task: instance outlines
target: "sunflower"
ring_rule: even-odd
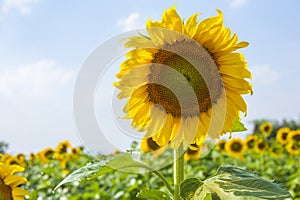
[[[39,153],[39,157],[41,160],[43,164],[45,164],[49,162],[49,160],[53,159],[54,153],[55,153],[54,149],[53,149],[49,147],[47,148],[46,148]]]
[[[260,129],[261,133],[264,134],[270,134],[271,133],[273,129],[273,125],[269,122],[265,122],[261,124]]]
[[[24,196],[29,194],[27,191],[22,188],[18,187],[19,185],[24,183],[27,182],[27,179],[23,177],[14,175],[15,172],[20,172],[24,171],[24,168],[20,166],[16,165],[9,165],[1,163],[0,164],[0,199],[7,200],[24,200]]]
[[[286,146],[287,151],[291,154],[294,155],[298,155],[300,152],[300,142],[298,143],[292,142],[288,142],[288,144]]]
[[[300,144],[300,129],[297,130],[291,131],[290,131],[287,137],[288,142],[293,142],[298,144],[299,142]]]
[[[201,152],[201,148],[196,144],[191,144],[188,148],[184,155],[184,159],[188,161],[189,160],[195,160],[199,158]]]
[[[229,155],[233,157],[237,157],[242,158],[243,156],[243,154],[246,149],[246,147],[243,141],[239,138],[231,138],[230,140],[226,142],[225,146],[225,150]]]
[[[258,139],[258,137],[254,135],[249,135],[244,141],[244,142],[246,145],[247,149],[254,149],[255,147],[256,142]]]
[[[280,128],[277,132],[276,136],[276,140],[281,144],[283,145],[287,144],[288,140],[288,137],[290,130],[288,127],[283,127],[285,128]]]
[[[184,22],[177,13],[175,7],[166,10],[163,14],[161,21],[153,21],[149,19],[146,25],[148,36],[142,34],[128,38],[125,47],[132,48],[126,55],[127,59],[120,65],[120,72],[115,76],[120,80],[113,84],[121,91],[118,95],[119,99],[129,98],[123,110],[126,118],[132,119],[132,127],[140,131],[146,131],[146,138],[150,137],[160,146],[164,146],[170,143],[176,148],[183,141],[185,145],[194,144],[201,145],[207,136],[214,139],[227,132],[231,132],[234,122],[240,118],[240,112],[247,112],[247,106],[241,95],[252,93],[252,86],[246,79],[251,78],[251,74],[248,70],[243,54],[234,51],[248,46],[248,42],[239,42],[236,34],[232,35],[230,29],[223,26],[223,13],[217,9],[218,15],[198,22],[198,13],[191,16]]]
[[[255,149],[257,152],[261,153],[265,151],[268,147],[269,146],[267,142],[263,139],[259,139],[256,144]]]
[[[34,162],[32,161],[36,160],[36,156],[37,157],[32,151],[29,156],[29,161]]]
[[[60,142],[56,148],[56,152],[60,153],[64,154],[62,153],[67,153],[68,149],[71,148],[72,148],[71,143],[67,140],[65,141]]]
[[[226,140],[222,139],[220,140],[219,140],[217,144],[216,149],[222,152],[223,151],[225,151],[225,148]]]
[[[158,143],[154,141],[152,137],[148,138],[143,138],[140,144],[140,148],[142,151],[142,152],[146,153],[150,152],[152,153],[154,157],[158,157],[164,150],[164,148],[163,148],[157,144]]]

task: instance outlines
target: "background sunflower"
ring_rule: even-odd
[[[234,157],[242,158],[244,154],[244,152],[246,149],[245,143],[239,138],[231,138],[230,140],[226,142],[225,147],[226,152],[231,156]]]

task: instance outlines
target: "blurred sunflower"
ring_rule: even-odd
[[[81,154],[83,149],[80,147],[74,147],[70,149],[72,150],[71,151],[70,155],[72,158],[76,158]]]
[[[239,138],[231,138],[230,140],[226,142],[225,146],[225,150],[230,156],[235,157],[242,158],[243,156],[243,154],[246,149],[246,147],[243,141]]]
[[[291,154],[294,155],[298,155],[300,152],[300,143],[290,142],[288,142],[288,144],[286,146],[287,151]]]
[[[67,153],[67,152],[70,147],[70,149],[72,148],[71,143],[67,140],[65,141],[60,142],[56,148],[56,152],[61,153]]]
[[[49,146],[48,148],[46,148],[40,152],[40,156],[39,156],[41,160],[44,164],[49,162],[49,160],[53,159],[54,153],[55,153],[54,149],[50,148]]]
[[[288,142],[286,146],[287,151],[291,154],[294,155],[298,155],[300,152],[300,129],[296,130],[294,130],[289,132],[287,140],[288,140]]]
[[[258,137],[254,135],[249,135],[244,141],[244,142],[246,145],[247,149],[254,149],[255,147],[256,142],[258,139]]]
[[[288,142],[293,142],[298,144],[299,142],[300,144],[300,129],[297,130],[291,131],[290,131],[287,137]]]
[[[140,144],[140,148],[142,152],[146,153],[150,152],[152,153],[154,157],[158,157],[164,150],[164,148],[163,148],[157,144],[158,143],[154,141],[153,138],[149,137],[151,138],[143,138]]]
[[[288,135],[290,131],[290,128],[286,127],[282,128],[281,128],[277,131],[276,138],[277,142],[279,142],[279,143],[284,145],[287,144],[288,140]]]
[[[24,200],[24,196],[29,194],[27,191],[20,187],[18,187],[19,185],[24,183],[27,182],[27,179],[23,177],[14,175],[14,173],[24,171],[24,168],[20,166],[16,165],[8,165],[1,163],[0,164],[0,199],[3,200]]]
[[[261,133],[264,134],[270,134],[272,132],[273,128],[273,127],[272,123],[268,122],[265,122],[261,124],[260,129]]]
[[[267,142],[263,139],[259,139],[256,144],[255,149],[257,152],[261,153],[265,151],[268,147],[269,146]]]
[[[208,135],[212,138],[216,138],[227,132],[231,132],[235,120],[240,119],[240,112],[246,113],[248,107],[241,95],[252,93],[252,85],[244,78],[251,78],[251,74],[248,70],[243,54],[234,51],[248,46],[248,42],[239,42],[236,34],[232,35],[230,29],[223,26],[223,13],[217,9],[218,15],[198,22],[198,13],[191,16],[184,22],[177,13],[175,7],[166,10],[163,14],[161,21],[147,21],[146,26],[149,37],[142,35],[130,37],[124,47],[135,48],[127,53],[127,59],[121,64],[120,72],[115,76],[120,80],[114,84],[120,91],[118,98],[130,98],[123,110],[126,114],[126,118],[132,118],[132,127],[140,131],[146,131],[146,137],[151,137],[160,147],[171,143],[176,147],[183,141],[185,145],[194,144],[201,145]]]
[[[148,152],[152,152],[157,150],[161,148],[153,139],[154,138],[149,137],[151,138],[143,138],[143,140],[141,142],[140,147],[142,151],[146,153]]]
[[[222,152],[223,151],[225,151],[225,148],[226,140],[222,139],[220,140],[219,140],[217,144],[216,149]]]
[[[32,161],[36,160],[36,156],[32,151],[29,156],[29,161],[34,162]]]
[[[188,161],[189,160],[197,160],[199,158],[201,151],[201,147],[200,147],[196,144],[190,144],[188,148],[184,155],[184,159]]]

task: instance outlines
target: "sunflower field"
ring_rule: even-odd
[[[61,200],[68,199],[72,200],[87,199],[142,199],[137,197],[138,192],[143,188],[159,189],[162,191],[166,191],[164,184],[154,175],[150,173],[137,174],[133,173],[128,173],[116,170],[111,173],[104,174],[100,177],[91,177],[91,180],[77,181],[63,185],[54,191],[54,189],[67,175],[88,163],[94,163],[96,158],[91,156],[81,147],[73,147],[69,141],[63,141],[55,148],[48,147],[43,150],[27,155],[20,153],[16,155],[12,155],[5,153],[1,154],[0,175],[0,184],[1,188],[0,193],[1,200],[8,199],[9,193],[13,195],[13,199],[34,199]],[[196,176],[203,180],[208,177],[216,173],[217,169],[222,165],[235,165],[249,170],[259,174],[266,179],[274,181],[282,187],[288,190],[294,199],[300,199],[300,123],[283,121],[282,123],[261,120],[255,122],[255,127],[253,133],[244,138],[233,137],[227,140],[219,140],[212,150],[207,153],[199,160],[199,157],[204,148],[189,149],[185,154],[185,159],[188,163],[185,169],[185,173],[187,177],[191,177]],[[172,165],[162,168],[161,173],[168,179],[172,180]],[[140,144],[134,143],[131,148],[140,148]],[[103,155],[99,154],[99,160],[111,155]],[[141,142],[142,150],[145,150],[145,145]],[[151,144],[146,150],[151,152]],[[118,150],[113,154],[119,154]]]

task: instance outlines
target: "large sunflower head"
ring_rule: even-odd
[[[270,134],[272,132],[273,128],[273,127],[272,123],[268,122],[265,122],[261,124],[260,129],[262,134]]]
[[[241,95],[252,93],[252,85],[245,79],[251,78],[251,74],[248,70],[243,54],[236,52],[236,50],[248,46],[248,42],[239,42],[236,34],[232,34],[229,28],[224,26],[222,12],[218,10],[218,15],[198,22],[198,14],[194,14],[186,20],[181,19],[173,6],[165,11],[160,21],[153,21],[149,19],[146,25],[147,36],[142,34],[128,38],[125,48],[134,48],[126,54],[127,59],[121,64],[120,71],[117,75],[119,81],[114,84],[120,91],[118,98],[130,98],[123,110],[128,118],[132,118],[132,127],[140,131],[146,131],[146,138],[150,137],[160,146],[164,146],[170,143],[176,148],[182,141],[186,145],[194,144],[201,145],[207,136],[214,139],[227,132],[231,132],[234,122],[240,118],[240,113],[247,110],[246,104]]]
[[[246,147],[243,141],[239,138],[231,138],[230,140],[226,142],[225,147],[226,152],[231,156],[234,157],[242,158],[244,154],[244,152],[246,149]]]
[[[19,176],[13,174],[15,173],[24,171],[24,168],[17,165],[8,165],[1,163],[0,164],[0,199],[3,200],[24,200],[24,196],[30,194],[22,188],[17,186],[26,182],[28,182],[26,178]]]
[[[290,128],[286,127],[282,128],[281,128],[277,131],[276,138],[277,142],[278,142],[283,145],[287,144],[288,140],[288,136],[290,131]]]

